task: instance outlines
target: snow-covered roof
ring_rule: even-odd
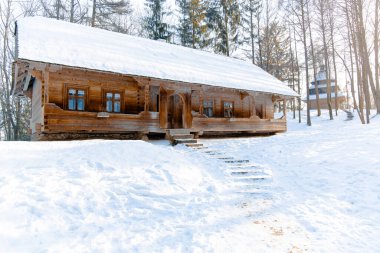
[[[167,43],[131,36],[90,27],[42,17],[28,17],[17,20],[17,41],[18,59],[28,60],[110,72],[184,82],[270,93],[289,96],[299,96],[295,92],[267,72],[249,62]]]

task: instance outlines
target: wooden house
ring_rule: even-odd
[[[286,131],[286,117],[274,119],[274,102],[283,103],[297,94],[281,82],[255,65],[244,61],[162,42],[145,39],[42,17],[29,17],[17,20],[15,29],[16,45],[16,59],[13,66],[14,77],[13,94],[21,96],[26,95],[32,100],[32,113],[30,123],[30,130],[33,140],[53,140],[90,138],[94,137],[123,139],[130,138],[141,138],[150,135],[163,135],[171,129],[183,129],[184,133],[192,133],[198,136],[210,134],[224,135],[230,133],[273,133]]]
[[[327,81],[326,72],[323,65],[318,73],[317,72],[316,80],[318,88],[319,104],[321,109],[328,109],[327,94]],[[335,100],[336,99],[338,103],[338,109],[342,109],[345,102],[346,102],[346,98],[344,94],[340,92],[340,88],[338,86],[338,91],[335,96],[335,88],[336,84],[335,79],[330,79],[331,91],[331,106],[334,110],[336,105]],[[309,87],[309,92],[310,108],[317,110],[317,89],[315,81],[312,81]],[[306,102],[306,99],[303,100]]]

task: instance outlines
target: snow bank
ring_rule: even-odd
[[[361,125],[356,115],[353,121],[345,121],[345,114],[340,111],[340,116],[332,122],[325,116],[312,118],[313,126],[309,127],[289,118],[289,132],[280,135],[256,138],[208,139],[201,140],[209,149],[222,151],[237,159],[247,159],[271,171],[272,178],[265,187],[267,194],[256,194],[246,195],[232,191],[236,183],[232,181],[223,162],[207,155],[202,151],[196,151],[180,146],[173,148],[163,141],[152,144],[139,141],[103,141],[14,143],[0,141],[0,243],[2,252],[245,252],[342,252],[377,252],[380,248],[380,180],[380,117],[373,118],[371,125]]]
[[[208,223],[208,216],[217,210],[221,204],[218,195],[226,189],[221,182],[226,183],[224,176],[217,167],[210,165],[204,158],[187,155],[168,146],[158,146],[139,141],[100,141],[66,142],[0,143],[1,164],[0,169],[0,243],[2,252],[147,252],[181,249],[187,252],[200,246],[192,243],[194,235],[206,225],[209,231],[213,225]],[[209,218],[218,221],[218,215]]]
[[[17,31],[18,59],[29,60],[104,71],[169,80],[247,90],[257,91],[294,96],[299,96],[294,91],[277,79],[260,68],[249,62],[184,47],[108,31],[81,25],[40,17],[28,17],[17,20]]]
[[[321,117],[317,117],[314,111],[312,119],[313,126],[309,127],[304,123],[298,125],[298,119],[294,120],[288,117],[289,125],[287,133],[266,138],[255,138],[220,140],[214,140],[208,141],[208,145],[215,149],[221,148],[242,159],[250,159],[272,169],[274,181],[272,188],[272,205],[263,213],[252,214],[253,219],[266,226],[273,226],[273,221],[277,219],[276,225],[282,232],[281,238],[292,234],[297,236],[295,252],[343,252],[379,252],[380,246],[380,186],[379,182],[380,176],[380,116],[374,117],[370,125],[361,125],[356,114],[353,121],[345,121],[347,115],[340,110],[340,116],[331,122],[328,118],[328,112],[324,111]],[[279,240],[273,242],[267,249],[258,252],[271,252],[271,248],[278,246]],[[272,252],[286,252],[276,250]]]

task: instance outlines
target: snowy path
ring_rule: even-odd
[[[266,199],[270,198],[270,192],[272,191],[267,189],[271,187],[272,173],[270,169],[264,167],[253,163],[249,160],[236,158],[230,155],[231,150],[211,150],[206,146],[194,146],[193,149],[203,154],[209,158],[218,160],[225,164],[221,166],[225,174],[229,176],[231,181],[234,182],[230,186],[231,191],[235,191],[237,195],[250,195],[249,199],[255,198]]]
[[[296,120],[290,120],[288,133],[262,138],[236,138],[220,140],[208,140],[204,142],[210,149],[229,150],[229,155],[251,160],[272,170],[273,176],[271,205],[265,210],[262,221],[266,222],[276,217],[284,235],[292,233],[289,229],[297,231],[299,238],[295,242],[298,249],[316,252],[379,252],[380,242],[380,182],[380,117],[374,117],[370,125],[361,125],[357,116],[351,121],[346,121],[346,114],[340,111],[340,116],[333,121],[329,120],[325,111],[321,117],[312,116],[313,127],[308,127],[304,124],[298,124]],[[261,215],[253,213],[253,217],[257,219]]]

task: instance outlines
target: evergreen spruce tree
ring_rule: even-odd
[[[212,29],[214,33],[214,49],[216,53],[220,53],[225,55],[230,56],[232,52],[236,50],[237,46],[241,43],[239,35],[239,30],[241,23],[241,11],[237,0],[211,0],[210,3],[210,7],[208,10],[208,18],[209,24]]]
[[[192,33],[190,17],[190,13],[189,9],[190,5],[190,0],[176,0],[176,4],[178,5],[179,9],[179,25],[177,26],[177,30],[181,43],[182,46],[191,47],[192,45]]]
[[[150,39],[159,40],[161,39],[166,41],[169,42],[171,37],[171,33],[170,33],[168,28],[168,24],[163,21],[164,17],[167,13],[163,11],[163,6],[166,2],[166,0],[146,0],[145,5],[147,9],[148,13],[146,17],[144,19],[144,27],[147,32],[148,36]]]
[[[206,22],[207,6],[207,1],[199,0],[177,0],[176,2],[179,8],[180,16],[180,23],[177,29],[182,45],[185,46],[195,48],[203,48],[207,47],[210,43],[209,34],[209,30]]]

